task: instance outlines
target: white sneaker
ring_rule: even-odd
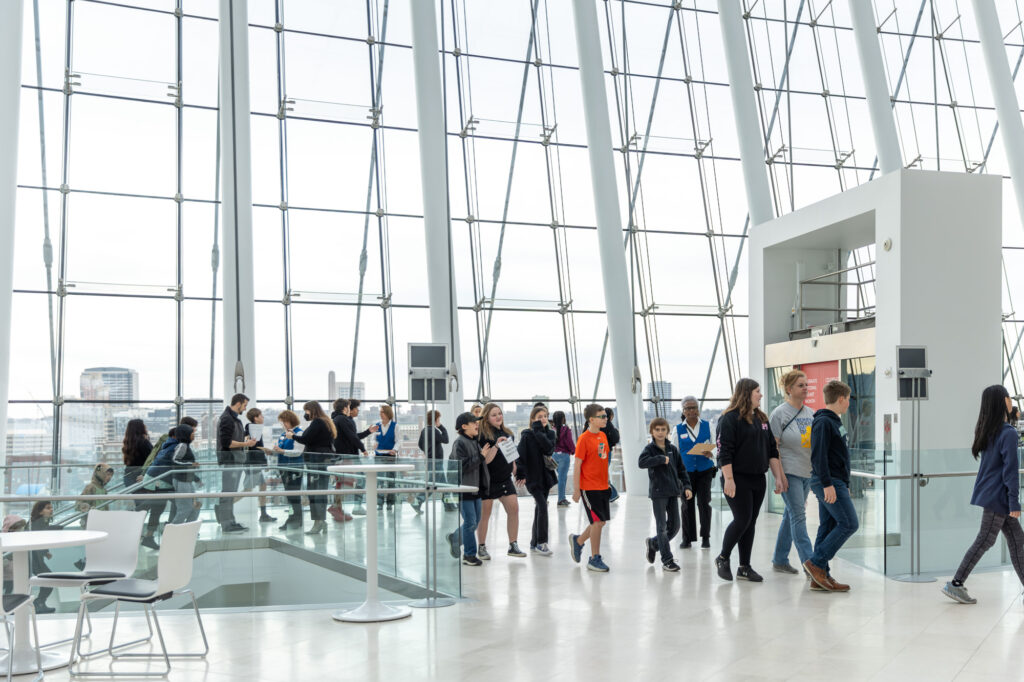
[[[539,545],[531,548],[531,552],[537,554],[545,556],[550,556],[554,553],[548,547],[547,543],[543,543]]]

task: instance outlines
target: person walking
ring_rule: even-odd
[[[846,431],[840,418],[849,410],[851,390],[844,382],[833,380],[827,383],[822,392],[826,405],[815,413],[811,429],[812,489],[819,501],[819,526],[812,554],[802,565],[812,582],[811,588],[827,591],[847,592],[851,587],[835,580],[831,574],[829,564],[841,547],[858,529],[859,521],[849,493],[850,475],[850,458]]]
[[[1021,513],[1018,467],[1018,435],[1015,428],[1009,423],[1014,407],[1007,391],[1002,385],[992,385],[983,390],[971,453],[976,460],[981,459],[970,503],[983,509],[979,534],[964,556],[952,580],[946,583],[942,590],[947,597],[964,604],[974,604],[978,601],[968,593],[965,584],[970,574],[980,559],[995,543],[1001,532],[1006,540],[1011,561],[1020,582],[1024,585],[1024,531],[1019,520]]]
[[[300,434],[290,430],[285,434],[288,438],[304,445],[304,458],[305,462],[307,489],[312,490],[324,489],[328,483],[328,477],[324,473],[329,461],[334,453],[333,443],[337,435],[334,423],[323,410],[318,402],[312,401],[303,404],[304,418],[308,425]],[[327,533],[326,517],[327,497],[323,493],[309,496],[311,518],[314,524],[306,534],[311,535]]]
[[[441,413],[436,410],[428,411],[425,427],[421,430],[418,440],[418,447],[425,455],[427,462],[427,466],[433,469],[435,479],[441,481],[447,480],[444,469],[443,462],[444,457],[443,446],[449,442],[449,434],[441,422]],[[414,509],[417,514],[421,513],[422,506],[426,498],[424,493],[418,493],[413,504]],[[454,510],[449,508],[449,502],[445,501],[444,505],[445,511]]]
[[[776,483],[774,492],[781,493],[787,489],[787,481],[780,464],[777,444],[769,428],[767,416],[759,409],[762,397],[758,382],[749,378],[742,378],[737,383],[729,405],[718,421],[718,455],[724,495],[734,517],[723,535],[722,550],[714,562],[720,579],[731,581],[733,576],[730,564],[732,550],[739,545],[739,563],[735,578],[754,582],[762,582],[763,578],[750,565],[757,517],[766,492],[766,479],[764,474],[771,468]]]
[[[510,462],[504,453],[500,453],[488,462],[490,488],[482,502],[481,518],[477,530],[479,543],[478,554],[479,559],[487,560],[491,558],[485,547],[488,526],[494,501],[499,499],[507,515],[508,556],[521,558],[527,555],[519,547],[517,541],[519,522],[519,509],[517,493],[512,479],[516,472],[516,465],[514,461]],[[505,441],[514,439],[512,432],[505,426],[502,408],[494,403],[487,403],[483,408],[481,416],[479,439],[481,446],[499,446]]]
[[[137,484],[143,483],[145,470],[144,466],[153,447],[145,424],[142,419],[130,419],[127,424],[122,444],[122,451],[124,467],[123,481],[126,489],[132,486],[139,486],[133,490],[138,494],[148,494],[153,492]],[[148,511],[148,519],[146,529],[140,544],[151,549],[160,549],[153,536],[159,524],[159,520],[167,501],[158,498],[134,500],[135,511]]]
[[[566,493],[569,471],[572,458],[575,451],[575,440],[571,429],[566,423],[566,414],[562,411],[555,411],[551,419],[556,435],[555,451],[553,457],[557,465],[557,495],[558,499],[557,506],[561,508],[570,506]]]
[[[613,503],[618,500],[619,494],[611,481],[610,468],[613,457],[613,449],[620,443],[621,439],[620,433],[613,423],[614,411],[610,408],[606,408],[607,416],[607,420],[601,430],[606,436],[609,448],[607,460],[607,464],[609,468],[609,490],[611,496],[609,502]]]
[[[547,500],[551,488],[557,484],[556,465],[552,456],[555,444],[555,432],[548,427],[548,410],[542,405],[533,408],[530,415],[530,428],[522,430],[518,447],[519,458],[516,462],[517,466],[517,480],[525,482],[526,489],[534,499],[535,507],[530,546],[531,552],[544,556],[551,556],[552,552],[548,545],[549,522],[548,517]]]
[[[460,509],[463,521],[460,527],[447,536],[452,557],[458,559],[460,554],[460,539],[462,547],[462,564],[472,566],[481,566],[482,562],[478,556],[476,529],[481,516],[483,495],[490,489],[489,472],[488,464],[499,454],[497,447],[490,445],[481,446],[478,437],[480,417],[468,412],[459,415],[456,420],[455,428],[457,435],[449,458],[459,462],[463,486],[475,488],[476,492],[460,493]]]
[[[358,433],[355,420],[359,413],[361,401],[357,399],[337,399],[334,404],[336,432],[335,449],[337,455],[355,457],[361,455],[367,455],[363,439],[378,429],[376,425]],[[362,495],[356,495],[352,515],[366,515]]]
[[[656,536],[645,539],[645,553],[648,563],[653,564],[656,557],[660,552],[663,569],[667,572],[678,572],[680,568],[674,559],[671,549],[671,541],[680,529],[679,496],[689,500],[693,497],[692,487],[679,450],[668,440],[669,426],[667,419],[659,417],[650,421],[649,430],[652,440],[645,448],[639,458],[639,467],[648,470],[649,480],[649,498],[651,499],[656,528]]]
[[[785,506],[778,533],[771,567],[775,572],[798,575],[799,571],[789,563],[790,548],[795,545],[801,566],[811,556],[813,549],[807,530],[806,517],[806,502],[811,489],[811,428],[815,413],[804,404],[807,394],[807,379],[805,373],[799,370],[792,370],[781,376],[780,385],[786,400],[773,410],[769,418],[769,425],[778,445],[781,464],[788,483],[788,489],[782,496]]]
[[[35,531],[50,530],[53,512],[52,503],[44,500],[35,502],[31,510],[29,526],[30,530]],[[51,559],[53,554],[48,550],[35,550],[30,553],[30,571],[33,576],[48,572],[52,571],[46,563],[46,559]],[[34,601],[35,611],[40,614],[54,613],[56,609],[45,603],[53,591],[53,587],[40,587],[38,594]]]
[[[255,445],[257,440],[247,437],[240,416],[246,411],[249,400],[246,395],[239,393],[233,396],[218,421],[217,452],[217,462],[221,470],[222,492],[237,492],[243,471],[242,465],[245,457],[244,450]],[[235,497],[220,498],[215,510],[217,520],[224,533],[244,532],[247,528],[235,520],[234,511]]]
[[[682,501],[682,532],[683,536],[680,549],[690,548],[697,539],[697,519],[699,516],[701,548],[710,549],[711,508],[711,488],[717,470],[709,450],[704,454],[688,454],[698,444],[712,444],[710,422],[700,418],[699,402],[693,395],[682,398],[682,421],[676,427],[678,447],[689,477],[693,494]]]
[[[190,446],[194,438],[194,429],[186,424],[180,424],[172,430],[171,435],[167,438],[147,472],[149,477],[159,477],[173,471],[169,476],[164,476],[163,481],[170,477],[175,493],[195,493],[196,477],[194,472],[197,465],[195,456]],[[199,499],[182,499],[174,498],[172,506],[170,524],[180,524],[192,522],[199,517],[201,505]]]
[[[587,564],[588,571],[608,572],[609,568],[603,561],[601,553],[601,539],[604,525],[610,520],[610,487],[607,461],[610,457],[610,448],[606,435],[601,428],[607,420],[607,413],[603,406],[595,403],[585,406],[584,415],[589,428],[580,435],[576,446],[575,457],[573,502],[582,500],[588,525],[580,534],[569,534],[569,542],[572,559],[577,563],[581,561],[583,548],[589,539],[591,549],[591,556]]]

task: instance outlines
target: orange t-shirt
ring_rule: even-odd
[[[593,433],[586,429],[578,438],[575,455],[581,468],[580,479],[580,490],[605,490],[609,489],[608,462],[610,450],[607,437],[603,432]]]

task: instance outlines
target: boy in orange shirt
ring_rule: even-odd
[[[600,556],[601,533],[604,525],[610,518],[610,497],[608,466],[610,451],[607,436],[600,430],[607,420],[607,413],[601,405],[591,403],[583,410],[588,427],[578,438],[575,455],[577,462],[574,474],[573,502],[583,501],[589,524],[582,534],[570,534],[569,539],[572,558],[577,564],[581,561],[583,546],[590,539],[592,555],[587,564],[589,570],[608,573],[609,569]]]

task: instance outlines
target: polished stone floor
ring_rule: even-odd
[[[570,560],[565,535],[580,522],[576,507],[551,512],[553,557],[510,558],[504,555],[504,517],[493,522],[489,546],[495,558],[480,568],[464,568],[464,600],[449,608],[414,611],[411,619],[374,625],[341,624],[330,619],[331,610],[210,612],[204,616],[212,648],[205,661],[175,661],[170,680],[213,681],[318,678],[334,680],[592,680],[673,678],[687,680],[1012,680],[1024,678],[1024,608],[1019,581],[1011,570],[975,574],[967,585],[980,602],[974,606],[957,605],[939,593],[940,584],[899,583],[839,560],[834,567],[835,576],[854,587],[849,594],[811,593],[802,577],[771,573],[770,558],[779,516],[761,517],[753,565],[766,575],[764,584],[724,583],[714,575],[713,550],[678,550],[682,573],[668,574],[644,561],[642,539],[651,527],[648,500],[641,498],[616,503],[603,554],[612,571],[607,574],[590,573]],[[171,648],[181,648],[193,640],[195,622],[180,612],[163,617]],[[522,499],[521,544],[528,545],[532,504]],[[44,639],[71,626],[67,620],[41,619]],[[48,672],[47,679],[67,680],[65,670]],[[108,669],[108,660],[99,658],[89,669]],[[713,540],[722,535],[716,512]],[[97,629],[105,630],[107,622],[97,619]]]

